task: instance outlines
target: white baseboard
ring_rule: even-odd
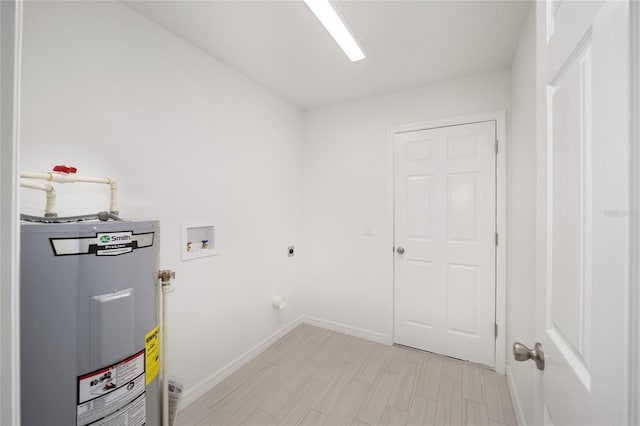
[[[384,334],[365,329],[359,328],[336,322],[306,315],[302,315],[302,319],[303,323],[327,329],[341,333],[373,341],[379,343],[390,345],[393,343],[391,337]]]
[[[190,388],[186,389],[183,394],[179,410],[183,409],[210,390],[226,378],[246,364],[282,337],[303,323],[358,337],[380,343],[390,345],[392,344],[391,337],[384,334],[335,322],[305,315],[301,315],[279,329],[211,375]]]
[[[184,390],[180,404],[180,411],[203,395],[265,350],[279,339],[303,323],[303,316],[300,316],[282,327],[239,356],[215,372],[211,375],[190,388]]]
[[[518,392],[514,382],[511,370],[509,365],[507,363],[506,368],[506,372],[508,387],[512,402],[519,426],[526,426],[526,421],[523,412]]]

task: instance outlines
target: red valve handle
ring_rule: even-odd
[[[69,174],[74,174],[77,172],[77,168],[75,167],[63,165],[55,165],[53,169],[54,172],[59,172]]]

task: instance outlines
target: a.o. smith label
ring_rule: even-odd
[[[97,233],[97,246],[105,246],[125,244],[130,244],[132,241],[132,231],[126,232],[102,233]]]
[[[118,255],[128,253],[133,250],[132,243],[132,231],[126,232],[98,233],[96,237],[97,241],[97,248],[96,255]]]
[[[123,232],[97,233],[95,237],[49,238],[56,257],[57,256],[92,254],[99,256],[112,256],[130,253],[134,250],[152,246],[154,238],[154,232],[135,234],[131,231],[121,231]]]

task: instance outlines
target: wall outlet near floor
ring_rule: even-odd
[[[293,257],[295,254],[295,246],[288,246],[288,257]]]

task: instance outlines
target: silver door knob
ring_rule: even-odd
[[[521,343],[519,342],[514,342],[513,347],[513,356],[516,361],[525,361],[530,359],[535,361],[536,365],[539,370],[544,370],[545,366],[544,353],[541,342],[536,342],[534,349],[530,349]]]
[[[397,253],[401,255],[405,253],[405,249],[402,247],[398,247],[396,251],[397,251]]]

